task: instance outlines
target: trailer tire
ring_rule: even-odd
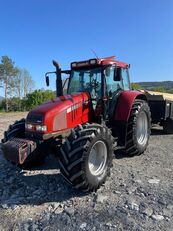
[[[98,124],[87,124],[83,125],[80,125],[73,129],[70,136],[66,139],[64,143],[60,149],[59,162],[60,166],[60,170],[65,180],[73,186],[83,191],[94,191],[98,189],[105,181],[107,177],[110,173],[110,167],[112,166],[113,150],[113,138],[110,131],[106,126],[102,126]]]
[[[146,101],[138,99],[136,99],[133,104],[127,126],[126,141],[125,151],[127,155],[131,156],[138,155],[142,154],[146,149],[148,145],[151,129],[151,116],[150,109]]]
[[[8,130],[4,132],[4,138],[0,141],[3,143],[4,143],[13,138],[25,138],[25,120],[24,118],[18,121],[15,121],[15,123],[9,126]],[[17,164],[17,166],[23,169],[27,169],[30,168],[43,164],[45,159],[45,155],[38,149],[37,149],[25,160],[27,161],[22,164]],[[10,162],[14,165],[16,164],[14,162]]]
[[[165,134],[173,134],[173,118],[167,118],[166,121],[163,122],[163,130]]]

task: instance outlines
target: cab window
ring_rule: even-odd
[[[106,68],[105,68],[104,72],[106,84],[106,93],[110,98],[114,93],[115,92],[120,89],[123,89],[122,79],[121,81],[114,81],[114,73],[115,67],[108,67]]]
[[[130,84],[128,72],[128,69],[123,69],[123,67],[121,72],[122,74],[122,78],[124,89],[125,90],[130,90]]]

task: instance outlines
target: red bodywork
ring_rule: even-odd
[[[69,95],[61,96],[53,100],[41,105],[29,112],[28,117],[31,115],[33,116],[36,115],[42,116],[42,125],[47,125],[47,131],[41,132],[38,133],[44,133],[44,134],[57,132],[76,127],[77,125],[86,123],[87,122],[92,122],[94,117],[92,104],[89,93],[85,92],[80,93]],[[145,97],[141,92],[137,91],[124,91],[119,96],[114,117],[114,120],[119,121],[128,121],[128,120],[133,103],[136,98],[140,98]],[[90,66],[90,67],[95,66],[115,65],[122,68],[128,68],[129,66],[127,63],[121,62],[114,59],[114,56],[105,58],[97,59],[93,59],[85,61],[71,63],[72,69],[83,67]],[[33,127],[30,131],[33,132],[37,132],[36,127],[37,123],[32,123]],[[96,115],[100,109],[97,104],[97,108],[95,114]]]
[[[91,120],[90,119],[92,111],[92,106],[90,101],[89,100],[89,93],[85,92],[83,93],[79,93],[71,95],[67,95],[59,97],[53,100],[43,104],[37,107],[28,113],[28,118],[31,114],[32,116],[37,115],[41,115],[43,116],[43,120],[42,124],[47,126],[47,131],[43,133],[52,133],[54,132],[76,127],[78,124],[82,124],[87,122]],[[34,131],[34,128],[33,130],[30,131]]]
[[[138,91],[125,91],[121,93],[118,99],[118,100],[115,113],[114,119],[120,121],[128,121],[130,115],[131,109],[135,99],[137,98],[140,99],[145,99],[147,102],[146,96],[140,92]]]

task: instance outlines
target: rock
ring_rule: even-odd
[[[127,201],[126,204],[127,204],[129,209],[137,211],[139,211],[139,205],[133,200],[129,201]]]
[[[154,220],[159,221],[164,220],[164,216],[157,214],[156,215],[154,214],[150,217]]]
[[[98,194],[97,197],[97,202],[102,203],[106,200],[108,199],[108,197],[101,194]]]
[[[49,212],[45,215],[46,220],[48,220],[49,222],[51,215]]]
[[[69,216],[73,216],[75,212],[75,211],[76,210],[71,207],[67,207],[65,210],[65,211]]]
[[[142,213],[147,216],[150,217],[153,213],[153,209],[148,207],[149,208],[145,208]]]
[[[111,226],[112,228],[112,224],[109,222],[108,222],[104,225],[110,228]]]
[[[30,224],[29,223],[25,223],[23,226],[24,231],[29,231],[30,229]]]
[[[151,184],[158,184],[160,181],[160,179],[154,178],[152,179],[150,179],[147,181]]]
[[[11,204],[11,209],[14,210],[18,208],[18,205],[14,204],[12,206]]]
[[[136,191],[137,187],[133,186],[130,187],[126,189],[128,190],[126,190],[129,195],[130,193],[130,195],[134,192]]]
[[[163,211],[163,215],[169,218],[172,216],[173,216],[173,211],[170,211],[172,210],[168,208],[164,208]]]
[[[59,214],[63,212],[64,210],[64,204],[56,202],[57,203],[52,204],[53,210],[54,208],[54,213],[57,214]]]
[[[116,194],[121,194],[121,192],[119,191],[114,190],[113,193]]]
[[[124,183],[120,183],[120,185],[118,186],[122,187],[126,187],[126,184]]]
[[[80,229],[85,229],[87,227],[87,223],[83,222],[85,223],[83,223],[80,225]]]
[[[33,223],[32,226],[32,230],[35,231],[39,231],[39,227],[38,224]]]
[[[165,199],[164,198],[160,198],[158,201],[159,204],[163,205],[167,205],[167,203]]]
[[[142,182],[140,179],[136,179],[135,181],[136,183],[141,184]]]
[[[141,187],[137,187],[137,191],[136,189],[138,195],[142,195],[143,196],[144,195],[145,196],[149,195],[148,194],[144,188],[140,186]]]
[[[117,228],[117,226],[109,222],[108,221],[105,225],[108,229]]]
[[[8,205],[6,204],[2,204],[1,207],[5,209],[8,209]]]
[[[68,214],[67,214],[63,212],[61,216],[61,220],[67,225],[70,225],[71,224],[71,220]]]

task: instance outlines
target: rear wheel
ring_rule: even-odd
[[[163,122],[163,130],[165,134],[173,134],[173,118],[167,118],[166,121]]]
[[[132,156],[135,155],[139,155],[143,153],[146,149],[147,148],[150,135],[151,125],[151,115],[150,110],[148,105],[145,101],[136,99],[134,103],[131,112],[128,122],[127,128],[126,141],[126,146],[125,150],[127,154]]]
[[[81,125],[74,129],[72,131],[71,135],[67,138],[65,142],[62,146],[60,150],[59,163],[61,172],[64,177],[70,184],[79,189],[83,191],[91,191],[95,190],[101,186],[105,181],[110,172],[110,168],[112,164],[113,150],[113,138],[108,128],[104,126],[97,124],[87,124],[85,125]]]
[[[8,141],[13,138],[25,138],[25,120],[24,118],[20,120],[15,122],[15,123],[9,126],[8,130],[4,132],[4,138],[2,139],[2,143],[4,143]],[[37,166],[43,164],[45,159],[45,156],[38,148],[30,154],[23,164],[18,164],[19,167],[24,168],[29,168]],[[10,162],[13,164],[16,164],[12,162]]]

